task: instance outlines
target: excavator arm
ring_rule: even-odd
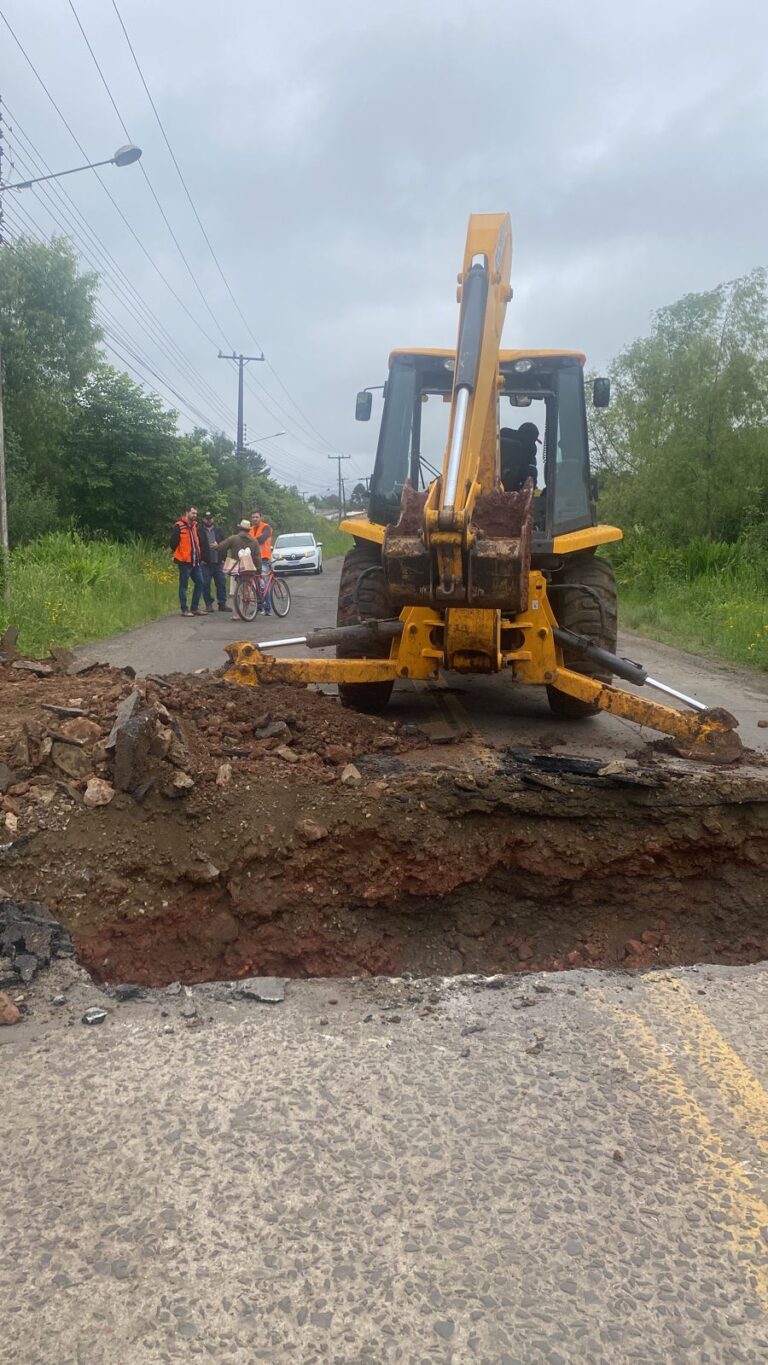
[[[500,488],[498,414],[499,352],[510,288],[512,237],[510,218],[505,213],[470,216],[458,293],[460,311],[448,438],[440,477],[422,494],[406,484],[400,521],[384,535],[382,558],[390,598],[395,604],[469,608],[485,611],[520,611],[526,606],[531,533],[532,487],[515,494]],[[478,639],[488,640],[491,620],[478,622]],[[463,634],[466,639],[468,621],[462,621]]]

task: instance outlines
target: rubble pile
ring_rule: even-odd
[[[768,953],[768,917],[763,886],[768,847],[768,778],[761,769],[715,770],[670,759],[651,746],[637,758],[609,764],[513,749],[500,753],[471,734],[431,742],[419,727],[344,710],[336,698],[294,685],[242,688],[213,673],[144,678],[57,652],[42,662],[14,658],[0,648],[0,897],[16,902],[42,902],[70,932],[78,959],[100,982],[150,985],[262,976],[532,971],[590,965],[641,967],[690,961],[754,961]],[[27,955],[23,936],[5,954],[7,972]]]
[[[120,670],[75,658],[67,651],[57,651],[46,661],[10,658],[0,650],[0,848],[17,847],[40,829],[61,828],[76,807],[92,809],[113,805],[124,809],[123,796],[143,804],[151,794],[165,802],[182,800],[213,785],[206,799],[225,805],[237,776],[285,780],[291,767],[327,782],[344,781],[354,758],[368,752],[398,752],[413,746],[415,738],[399,734],[399,726],[378,719],[344,713],[335,700],[303,689],[276,685],[258,693],[232,685],[212,674],[137,679],[131,669]]]

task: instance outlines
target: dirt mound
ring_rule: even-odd
[[[413,728],[344,710],[335,698],[284,684],[242,689],[212,674],[142,679],[99,665],[73,678],[55,659],[43,676],[8,664],[0,668],[0,781],[5,840],[0,832],[0,895],[44,902],[71,932],[78,955],[100,980],[158,984],[234,976],[527,970],[568,966],[754,960],[768,954],[768,918],[761,882],[768,850],[768,780],[763,773],[707,770],[650,752],[642,763],[600,764],[526,752],[495,753],[477,741],[432,749]]]

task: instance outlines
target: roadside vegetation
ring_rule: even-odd
[[[352,541],[304,501],[296,487],[284,487],[271,473],[266,458],[254,449],[238,457],[233,442],[220,432],[197,428],[188,434],[179,431],[176,413],[165,408],[160,399],[104,360],[96,314],[98,277],[81,272],[73,248],[62,238],[47,244],[18,238],[11,250],[0,251],[0,325],[10,541],[10,595],[0,592],[0,626],[18,624],[22,649],[44,654],[51,643],[71,644],[101,638],[174,610],[176,574],[167,544],[172,524],[189,504],[211,509],[228,533],[255,508],[264,512],[276,532],[311,531],[323,544],[326,559],[343,552]]]
[[[612,548],[611,556],[618,576],[622,626],[681,648],[768,670],[768,552],[758,536],[747,534],[735,542],[711,541],[700,537],[682,545],[671,545],[646,532],[631,529],[623,542]]]
[[[611,365],[612,401],[608,410],[590,409],[593,466],[598,470],[600,519],[623,527],[626,540],[609,549],[619,580],[621,621],[627,627],[682,647],[768,669],[768,302],[765,270],[759,270],[704,293],[688,295],[655,314],[649,335],[630,344]]]

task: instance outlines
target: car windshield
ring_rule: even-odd
[[[280,549],[300,547],[313,548],[315,544],[313,535],[309,534],[286,534],[278,537],[275,543],[275,547]]]

